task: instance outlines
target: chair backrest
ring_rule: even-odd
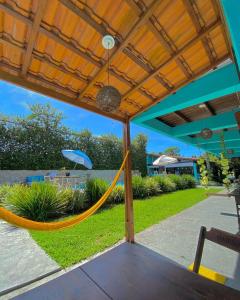
[[[220,245],[237,252],[240,253],[240,235],[236,234],[234,234],[221,230],[215,228],[211,228],[208,232],[206,229],[206,227],[202,226],[200,230],[199,238],[195,257],[193,269],[194,272],[198,273],[201,262],[204,244],[205,239],[209,240],[215,243]]]

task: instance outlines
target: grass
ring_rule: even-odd
[[[63,267],[67,267],[79,262],[84,259],[111,246],[124,237],[124,204],[118,204],[109,209],[103,209],[85,221],[71,228],[68,228],[60,231],[46,232],[30,231],[33,238],[57,263]],[[139,232],[156,223],[178,213],[183,210],[194,205],[199,202],[207,198],[205,189],[196,188],[198,189],[192,189],[180,191],[153,197],[145,200],[134,200],[134,208],[135,232]],[[212,188],[207,192],[217,192],[221,189]]]

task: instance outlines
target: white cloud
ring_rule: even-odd
[[[26,110],[30,111],[29,104],[25,101],[20,101],[19,104],[20,105]]]

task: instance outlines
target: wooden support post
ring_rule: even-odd
[[[132,187],[132,183],[131,156],[131,152],[130,152],[126,161],[124,172],[124,176],[125,196],[125,223],[126,241],[132,243],[134,243],[134,232],[133,211],[133,202]],[[126,155],[127,151],[130,151],[130,145],[131,147],[130,138],[130,126],[129,121],[128,119],[124,125],[124,135],[123,139],[124,151],[124,155]]]
[[[201,262],[203,251],[205,239],[206,233],[206,227],[202,226],[200,230],[199,238],[198,242],[197,249],[194,262],[193,268],[193,272],[198,273],[200,268]]]

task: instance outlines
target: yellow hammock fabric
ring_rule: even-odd
[[[69,227],[81,222],[90,216],[97,211],[97,209],[101,207],[104,203],[112,191],[116,184],[118,180],[125,165],[129,152],[128,150],[122,163],[121,167],[117,173],[112,183],[108,189],[100,199],[98,202],[97,202],[90,208],[86,211],[82,213],[77,216],[67,220],[49,223],[32,221],[18,216],[2,207],[0,207],[0,218],[16,226],[28,229],[34,230],[45,231],[49,231],[61,229]]]

